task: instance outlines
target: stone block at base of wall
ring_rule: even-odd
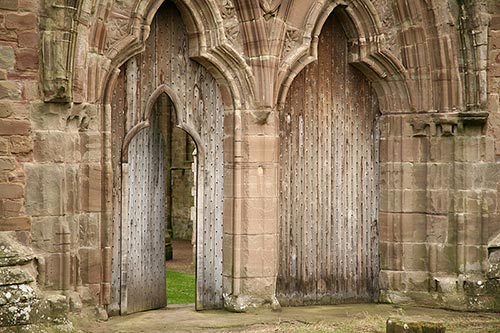
[[[408,319],[402,318],[388,318],[386,325],[386,333],[445,333],[445,328],[443,323],[432,321],[426,318],[419,319],[417,318]]]
[[[47,294],[39,290],[35,282],[36,271],[35,264],[35,257],[32,251],[19,243],[15,238],[15,233],[0,232],[0,332],[54,332],[56,325],[68,332],[72,330],[71,324],[66,317],[69,311],[69,301],[67,297],[58,293]]]

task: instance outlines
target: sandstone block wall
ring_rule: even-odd
[[[365,74],[376,91],[380,107],[379,233],[381,301],[408,302],[462,309],[499,309],[500,230],[498,185],[500,146],[500,6],[496,0],[454,1],[353,0],[349,1],[305,0],[194,1],[174,0],[187,27],[189,54],[218,80],[224,104],[224,286],[227,307],[237,311],[269,303],[277,307],[275,295],[278,255],[279,114],[283,109],[288,90],[298,72],[317,57],[316,46],[322,25],[334,8],[339,8],[349,44],[348,60]],[[0,232],[20,243],[30,257],[27,269],[24,262],[0,262],[0,269],[23,270],[36,292],[62,294],[64,306],[78,308],[80,303],[104,307],[110,303],[112,243],[118,221],[113,220],[113,172],[110,164],[121,156],[112,156],[111,140],[124,133],[112,133],[112,94],[120,66],[133,56],[143,51],[152,20],[162,0],[43,0],[0,0]],[[2,325],[16,325],[22,321],[0,321]]]
[[[173,207],[172,208],[172,234],[174,239],[192,240],[193,232],[193,224],[191,211],[194,206],[194,201],[193,194],[197,190],[193,187],[195,183],[193,171],[192,172],[195,145],[190,137],[182,130],[177,128],[173,130],[172,145],[172,151],[171,180]]]

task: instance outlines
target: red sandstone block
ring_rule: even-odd
[[[7,183],[4,183],[0,184],[0,199],[13,199],[22,198],[24,194],[24,189],[22,185],[16,184]]]
[[[28,153],[32,151],[33,149],[33,141],[31,137],[27,136],[14,136],[10,137],[10,149],[11,153],[15,154],[24,153]]]
[[[28,135],[30,132],[30,122],[25,120],[5,119],[0,119],[0,135]]]
[[[31,229],[31,225],[30,220],[28,217],[14,217],[16,218],[12,218],[0,219],[0,231],[18,231],[29,230]]]
[[[38,68],[38,64],[39,60],[38,51],[35,49],[30,49],[24,48],[26,49],[19,49],[16,53],[16,69],[21,70],[39,69]]]
[[[35,30],[38,24],[36,15],[32,13],[28,13],[26,14],[9,14],[5,16],[5,25],[7,29],[13,29],[22,31],[23,30]]]
[[[15,159],[8,157],[0,157],[0,171],[9,171],[14,170],[16,166],[16,162]]]
[[[28,11],[36,13],[38,13],[40,9],[41,4],[43,4],[43,2],[39,0],[18,0],[19,4],[19,9],[24,11]],[[6,0],[8,1],[10,0]]]
[[[87,284],[93,284],[101,282],[101,266],[102,266],[100,249],[90,248],[80,248],[79,251],[80,260],[81,272],[82,283]]]
[[[0,137],[0,155],[7,155],[9,152],[9,148],[8,139],[6,138]]]
[[[2,206],[3,210],[2,212],[4,217],[19,217],[21,211],[23,207],[23,205],[22,200],[4,200]]]
[[[39,44],[39,35],[37,32],[31,31],[23,31],[25,32],[20,32],[17,34],[18,38],[18,44],[20,47],[27,48],[31,48],[35,49],[38,48]]]
[[[13,10],[17,10],[18,8],[18,0],[0,0],[0,9]]]
[[[0,103],[0,118],[5,118],[11,116],[11,115],[13,112],[12,108],[13,109],[9,103]]]
[[[491,20],[490,23],[490,29],[493,30],[500,30],[500,15],[493,15]]]
[[[6,99],[17,100],[21,97],[22,89],[21,85],[17,82],[15,81],[0,81],[0,99]]]
[[[17,41],[17,35],[14,31],[6,29],[0,25],[0,41],[15,42]],[[0,19],[1,21],[1,16]]]

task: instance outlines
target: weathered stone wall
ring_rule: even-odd
[[[100,134],[98,130],[99,124],[95,106],[87,105],[47,104],[42,102],[34,104],[32,116],[34,149],[33,160],[24,165],[27,177],[26,198],[26,212],[31,216],[32,222],[31,231],[33,248],[40,252],[45,259],[40,265],[40,282],[45,288],[59,290],[76,290],[83,282],[89,289],[84,293],[95,302],[99,301],[101,274],[101,228],[100,224],[101,198]]]
[[[74,310],[81,309],[82,300],[91,304],[100,304],[102,263],[100,219],[101,215],[101,144],[100,121],[95,104],[45,103],[41,78],[43,70],[52,69],[57,77],[57,67],[48,55],[42,64],[42,47],[46,46],[43,31],[55,26],[47,22],[43,1],[31,1],[15,0],[0,2],[0,70],[1,74],[0,113],[1,179],[0,230],[13,236],[26,247],[27,254],[22,253],[24,247],[18,247],[21,256],[29,255],[30,260],[1,262],[0,266],[8,265],[5,269],[25,271],[30,278],[30,288],[18,287],[20,300],[31,303],[31,312],[8,321],[0,320],[1,325],[44,322],[51,314],[46,308],[57,307],[64,314],[70,307]],[[34,269],[25,270],[27,264],[31,265]],[[15,284],[8,282],[9,288],[15,288]],[[2,298],[7,297],[3,289]],[[59,313],[55,318],[63,318]]]
[[[39,44],[38,11],[37,1],[16,1],[1,2],[0,7],[1,20],[0,25],[0,128],[1,177],[0,182],[0,231],[17,231],[25,243],[29,243],[30,219],[25,207],[26,179],[24,164],[33,161],[33,146],[31,118],[32,101],[38,98],[38,48]]]
[[[500,155],[500,61],[500,4],[496,1],[488,1],[488,12],[490,16],[490,22],[488,38],[488,59],[487,63],[488,73],[488,98],[487,109],[489,113],[488,135],[494,142],[495,159],[498,163]],[[498,172],[493,176],[496,186],[495,190],[492,194],[496,196],[497,207],[495,214],[491,214],[491,217],[488,222],[488,266],[486,286],[487,294],[494,296],[495,306],[497,310],[500,303],[499,295],[500,285],[500,217],[499,209],[500,195],[498,191],[499,181]],[[476,287],[471,291],[476,291],[482,286]]]
[[[485,1],[465,3],[451,1],[438,4],[432,9],[434,16],[418,16],[410,13],[421,5],[417,3],[414,8],[398,6],[401,23],[412,23],[401,29],[403,63],[416,84],[413,88],[420,94],[415,101],[420,114],[389,114],[382,118],[381,159],[381,207],[380,220],[381,260],[381,300],[392,302],[413,302],[463,309],[493,309],[497,307],[496,282],[487,283],[488,259],[488,244],[498,233],[498,199],[497,184],[499,171],[492,129],[497,121],[486,101],[488,82],[486,78],[487,49],[492,49],[487,40],[490,15],[496,9],[488,8]],[[417,60],[419,53],[427,53],[425,67]]]
[[[61,299],[51,297],[41,293],[36,282],[38,273],[36,256],[31,249],[31,216],[26,206],[26,198],[29,188],[25,166],[34,161],[34,145],[31,118],[33,107],[33,101],[39,98],[38,86],[39,76],[39,1],[14,1],[0,1],[0,326],[8,326],[22,324],[27,326],[37,323],[53,323],[50,318],[63,323],[69,305],[63,300],[59,313],[50,310],[51,306],[56,306]]]
[[[172,230],[174,239],[192,240],[193,232],[192,209],[194,206],[193,188],[194,184],[192,166],[194,156],[193,155],[195,147],[193,141],[186,132],[178,128],[174,128],[171,141],[172,149],[171,181],[172,191]]]
[[[349,61],[365,74],[376,90],[381,110],[380,201],[379,221],[382,301],[411,302],[464,309],[499,309],[498,293],[500,237],[498,178],[500,149],[500,8],[496,0],[454,1],[355,0],[351,1],[263,1],[193,1],[175,0],[189,33],[189,54],[208,69],[221,86],[225,106],[224,283],[227,307],[239,311],[253,305],[276,304],[275,290],[277,254],[279,113],[295,75],[316,58],[316,42],[323,23],[337,5],[342,5],[343,24],[350,42]],[[143,50],[151,21],[162,0],[98,0],[64,1],[0,0],[0,229],[34,253],[27,270],[10,261],[0,265],[28,272],[33,287],[68,295],[63,301],[77,309],[82,300],[93,305],[108,305],[111,279],[112,209],[111,135],[111,96],[121,64]],[[2,325],[21,323],[3,320]]]

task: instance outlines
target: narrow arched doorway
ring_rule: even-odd
[[[134,224],[127,220],[129,207],[123,207],[128,203],[129,179],[131,156],[143,154],[144,144],[134,151],[130,151],[133,140],[142,140],[139,135],[152,135],[158,131],[158,135],[168,137],[160,127],[154,129],[156,119],[161,123],[164,112],[157,112],[166,102],[175,115],[175,125],[188,133],[195,143],[197,156],[194,200],[193,224],[196,228],[195,252],[196,290],[196,309],[220,308],[223,304],[222,291],[223,206],[224,166],[223,137],[224,110],[220,88],[213,76],[203,67],[189,58],[188,35],[180,14],[172,2],[166,1],[158,10],[151,24],[151,31],[143,52],[131,58],[121,66],[112,98],[111,127],[111,149],[113,169],[113,245],[110,302],[108,309],[109,314],[123,314],[160,307],[164,304],[165,300],[153,304],[148,300],[141,301],[146,305],[138,309],[131,305],[130,296],[147,298],[144,288],[149,282],[130,283],[129,279],[133,269],[144,272],[142,277],[148,279],[153,277],[146,274],[154,267],[165,267],[165,230],[151,229],[146,232],[140,228],[130,235],[128,228]],[[162,204],[168,206],[165,182],[169,173],[165,173],[166,163],[163,158],[163,172],[151,170],[140,181],[139,188],[145,188],[150,179],[159,179],[163,184],[164,202],[155,204],[156,197],[142,196],[143,205],[133,213],[147,215],[147,210]],[[147,253],[139,243],[147,239],[152,236],[156,242],[154,260],[146,259]],[[157,157],[148,156],[143,158],[157,160],[159,155],[165,157],[167,149],[164,144],[147,151]],[[141,259],[131,268],[129,262],[134,250]],[[154,277],[155,285],[165,285],[165,279],[158,274]],[[164,295],[163,289],[157,289],[158,294]],[[162,257],[158,254],[161,247]],[[134,242],[134,247],[127,242]],[[131,293],[131,288],[137,289]]]
[[[338,16],[335,11],[325,23],[319,38],[317,62],[311,64],[298,74],[290,88],[280,122],[280,258],[277,285],[277,297],[282,305],[331,304],[358,301],[371,301],[377,298],[378,282],[378,241],[377,236],[378,194],[378,136],[377,121],[379,112],[376,95],[370,83],[363,74],[349,64],[348,41]]]
[[[189,246],[195,246],[196,215],[195,199],[197,183],[192,175],[197,173],[197,164],[194,160],[195,145],[187,132],[177,127],[176,112],[172,101],[166,93],[161,93],[153,105],[147,121],[142,128],[125,142],[126,163],[122,163],[122,196],[124,201],[122,207],[122,254],[121,259],[122,269],[121,304],[122,312],[131,313],[151,309],[160,308],[179,301],[177,296],[180,290],[193,296],[184,303],[195,303],[195,283],[189,277],[194,275],[194,265],[193,248],[186,250],[190,253],[186,259],[191,273],[186,275],[188,281],[169,278],[176,273],[185,274],[185,270],[178,272],[180,262],[172,260],[183,255],[182,240],[187,238]],[[164,287],[167,279],[167,291]],[[177,250],[172,244],[177,244]],[[185,285],[191,282],[191,286]]]
[[[197,179],[198,168],[196,143],[189,133],[177,126],[177,119],[173,104],[166,93],[159,96],[154,108],[160,112],[160,127],[165,147],[165,221],[166,225],[165,236],[165,248],[167,291],[167,304],[182,304],[195,303],[195,283],[196,229],[196,209]]]

